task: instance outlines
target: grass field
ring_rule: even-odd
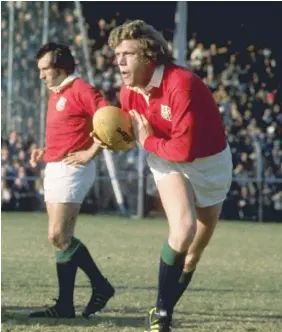
[[[88,320],[79,317],[72,320],[28,320],[27,313],[41,306],[52,304],[52,298],[57,297],[57,289],[53,249],[47,244],[47,217],[43,214],[8,214],[2,213],[2,331],[7,332],[53,332],[57,331],[72,332],[112,332],[116,331],[127,332],[143,332],[143,318],[145,313],[155,302],[157,275],[160,248],[166,235],[167,230],[166,221],[157,219],[147,220],[132,220],[100,216],[80,216],[77,226],[77,236],[86,243],[101,269],[116,287],[116,295],[104,312]],[[211,243],[198,268],[190,288],[177,306],[173,331],[178,332],[213,332],[217,331],[236,332],[282,332],[282,224],[266,224],[221,222]],[[75,303],[78,315],[90,296],[89,284],[84,275],[79,271],[76,282]]]

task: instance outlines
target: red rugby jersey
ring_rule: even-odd
[[[92,130],[92,116],[98,108],[108,105],[108,103],[97,90],[80,78],[76,78],[55,92],[51,91],[48,102],[48,108],[46,122],[46,148],[43,159],[47,162],[58,161],[65,157],[68,153],[81,150],[88,149],[93,143],[93,139],[88,136]]]
[[[209,90],[199,77],[188,70],[182,67],[174,65],[169,65],[165,67],[161,66],[156,69],[149,84],[150,90],[147,96],[138,88],[122,87],[120,94],[121,107],[127,111],[134,109],[139,113],[145,116],[153,128],[154,134],[146,139],[144,146],[146,150],[154,153],[160,157],[167,160],[177,162],[191,162],[197,158],[201,158],[213,155],[223,150],[226,146],[226,140],[225,133],[220,114],[217,106]]]

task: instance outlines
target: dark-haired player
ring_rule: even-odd
[[[84,271],[91,281],[92,293],[90,300],[83,312],[83,316],[87,317],[103,308],[107,302],[114,294],[114,289],[101,273],[92,258],[87,248],[78,238],[74,237],[74,230],[77,216],[83,200],[93,183],[95,176],[95,167],[93,159],[101,149],[99,143],[93,141],[89,134],[92,130],[92,117],[96,110],[108,104],[102,97],[98,91],[80,78],[75,75],[75,61],[68,47],[64,45],[53,43],[47,43],[38,51],[36,58],[41,80],[45,81],[47,87],[50,91],[46,124],[46,146],[42,149],[36,149],[32,151],[30,163],[34,167],[42,158],[46,163],[44,185],[44,193],[48,216],[48,240],[56,248],[56,263],[59,288],[59,296],[55,305],[44,310],[31,313],[28,317],[45,317],[68,318],[75,317],[73,298],[75,279],[78,266]]]

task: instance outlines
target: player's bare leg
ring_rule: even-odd
[[[199,262],[204,251],[211,239],[217,224],[222,207],[223,203],[220,203],[215,205],[201,208],[196,206],[197,220],[197,228],[195,236],[188,250],[188,252],[185,258],[185,262],[182,274],[179,280],[179,285],[178,290],[175,295],[174,306],[175,306],[187,288],[191,280],[196,267]]]
[[[72,203],[50,203],[46,202],[46,206],[48,215],[48,240],[56,248],[56,264],[59,289],[59,296],[56,304],[53,306],[41,311],[31,313],[29,317],[33,318],[48,317],[58,317],[71,318],[75,317],[75,312],[73,304],[73,296],[75,277],[77,270],[77,265],[70,259],[76,248],[75,243],[71,248],[72,239],[75,226],[75,221],[80,209],[80,204]]]
[[[84,316],[88,317],[91,313],[95,313],[105,306],[110,297],[115,293],[112,287],[102,275],[93,260],[88,250],[81,241],[73,236],[75,227],[76,219],[81,205],[78,203],[46,203],[49,220],[48,229],[48,240],[56,249],[56,262],[59,290],[59,296],[56,304],[42,311],[31,313],[29,317],[46,317],[69,318],[75,317],[75,313],[73,303],[73,298],[75,279],[77,268],[80,267],[87,275],[91,281],[92,289],[92,295],[89,302],[84,311]]]
[[[215,205],[201,208],[199,207],[196,208],[197,218],[197,230],[193,242],[189,248],[188,253],[185,259],[184,271],[187,271],[195,269],[199,261],[204,250],[209,243],[214,232],[217,223],[219,218],[223,203],[220,203]]]
[[[57,251],[64,251],[69,245],[74,232],[76,221],[77,216],[80,210],[81,204],[77,203],[47,203],[46,204],[48,216],[48,241],[55,247]]]
[[[151,331],[166,332],[170,331],[170,327],[174,301],[178,289],[179,281],[181,275],[184,267],[184,262],[187,251],[194,237],[196,226],[196,215],[194,203],[194,196],[192,187],[189,181],[186,180],[182,174],[176,173],[172,173],[166,175],[157,182],[157,186],[159,191],[162,203],[168,220],[169,228],[169,236],[167,241],[164,245],[161,254],[159,273],[159,279],[158,294],[156,306],[149,313],[146,319],[145,325],[146,331]]]

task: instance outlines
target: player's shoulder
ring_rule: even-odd
[[[99,96],[101,95],[100,91],[83,79],[79,77],[75,79],[73,83],[73,91],[76,96],[78,96],[78,98],[83,95],[84,96],[88,95],[89,96]]]
[[[73,89],[79,90],[80,91],[84,91],[86,89],[93,89],[93,86],[92,86],[87,82],[83,79],[79,77],[77,77],[73,82],[73,86],[72,84]]]
[[[163,79],[169,90],[171,90],[171,91],[176,89],[181,90],[190,90],[202,80],[198,77],[198,76],[188,69],[184,67],[177,65],[174,64],[166,66]]]

